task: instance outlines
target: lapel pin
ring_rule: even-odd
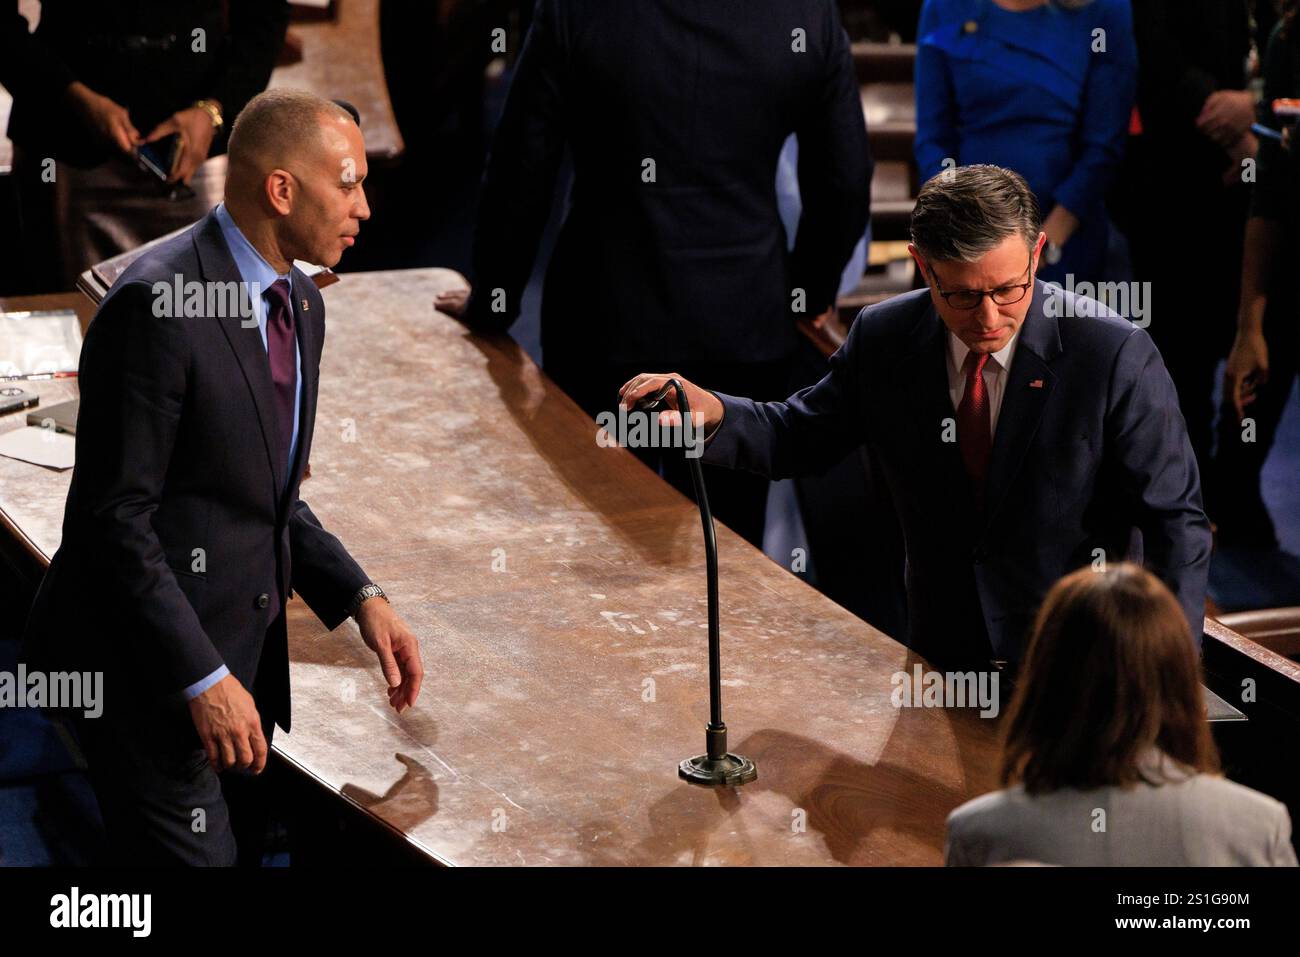
[[[1044,387],[1044,380],[1040,378],[1032,380],[1029,384],[1030,388],[1040,389]]]
[[[309,311],[309,304],[307,298],[300,299],[302,309],[303,313]]]

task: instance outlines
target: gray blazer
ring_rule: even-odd
[[[1167,783],[1155,786],[1143,783],[1127,789],[1112,786],[1089,790],[1066,789],[1030,796],[1019,785],[978,797],[958,807],[948,816],[944,863],[950,866],[975,866],[1018,863],[1072,866],[1297,866],[1297,857],[1290,841],[1291,823],[1285,806],[1272,798],[1220,777],[1175,770],[1165,761]]]

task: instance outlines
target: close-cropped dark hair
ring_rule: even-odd
[[[1030,250],[1036,246],[1041,226],[1040,209],[1032,190],[1021,176],[1010,170],[991,165],[971,165],[948,169],[934,176],[921,187],[911,218],[912,242],[929,262],[975,262],[1002,243],[1010,235],[1021,234]]]
[[[1021,782],[1028,793],[1161,782],[1180,765],[1182,772],[1217,773],[1220,761],[1208,728],[1200,680],[1200,668],[1183,610],[1166,585],[1139,565],[1122,562],[1099,572],[1088,567],[1065,576],[1050,589],[1037,616],[1021,677],[1008,712],[1000,778],[1004,785]],[[1162,777],[1145,758],[1153,746],[1173,761]]]

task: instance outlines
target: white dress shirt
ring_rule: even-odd
[[[994,436],[1008,376],[1020,330],[1018,328],[1005,347],[991,355],[983,370],[982,374],[990,409],[990,437]],[[958,409],[966,388],[965,362],[970,350],[956,335],[947,330],[947,367],[950,396],[954,410]]]

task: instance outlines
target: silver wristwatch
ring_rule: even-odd
[[[364,602],[371,598],[382,597],[387,603],[389,600],[384,591],[379,585],[372,583],[367,583],[356,593],[347,607],[346,613],[348,617],[354,617]]]

